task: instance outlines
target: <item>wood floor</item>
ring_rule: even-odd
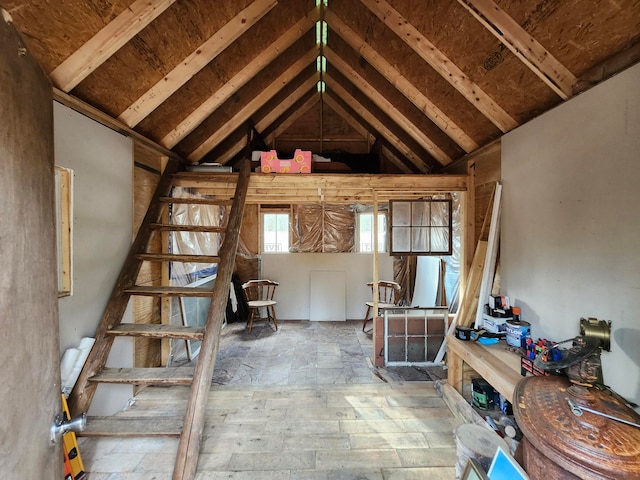
[[[372,480],[455,479],[456,448],[452,431],[458,424],[429,381],[403,381],[397,372],[373,369],[370,362],[371,336],[361,332],[361,322],[282,322],[277,333],[267,324],[257,324],[249,337],[241,326],[232,326],[224,332],[211,389],[197,479],[333,480],[346,479]],[[82,458],[91,480],[170,480],[179,440],[169,437],[141,438],[105,438],[83,437],[79,441]],[[151,387],[138,394],[133,405],[117,416],[154,416],[159,420],[182,419],[189,387]]]

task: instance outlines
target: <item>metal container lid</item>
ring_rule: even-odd
[[[515,387],[513,409],[516,420],[527,440],[543,455],[564,469],[581,478],[592,479],[640,479],[640,428],[610,419],[584,410],[580,417],[573,413],[569,400],[579,407],[587,408],[634,423],[640,423],[640,416],[613,392],[573,385],[566,377],[547,376],[543,377],[528,377],[520,381]]]

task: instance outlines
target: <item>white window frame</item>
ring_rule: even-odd
[[[289,226],[291,219],[291,212],[287,210],[288,211],[276,210],[268,210],[266,211],[261,211],[260,217],[261,221],[260,230],[261,233],[260,238],[260,247],[261,253],[266,254],[278,254],[289,253],[289,248],[291,245],[291,230]],[[283,215],[287,217],[287,236],[288,240],[287,242],[288,248],[282,251],[267,249],[265,241],[266,241],[265,221],[267,215]],[[277,244],[277,235],[276,237],[276,246]]]
[[[373,253],[373,216],[374,212],[358,212],[356,216],[356,251],[360,253]],[[383,237],[383,241],[378,243],[378,253],[384,253],[388,252],[388,227],[387,229],[388,218],[387,213],[378,211],[378,235]],[[372,233],[371,236],[371,250],[362,250],[361,227],[362,215],[371,216]]]

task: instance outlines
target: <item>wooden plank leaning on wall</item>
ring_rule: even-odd
[[[486,214],[493,195],[495,183],[501,180],[501,143],[498,139],[443,169],[440,173],[453,174],[467,174],[467,192],[463,207],[465,222],[463,249],[463,267],[460,273],[462,279],[468,278],[469,271],[477,244],[480,237]]]

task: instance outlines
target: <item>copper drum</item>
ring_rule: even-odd
[[[620,480],[640,478],[640,428],[617,421],[583,410],[581,417],[573,413],[568,401],[572,400],[574,404],[634,423],[640,423],[640,416],[615,393],[571,384],[565,376],[526,377],[515,386],[513,407],[516,420],[525,437],[523,444],[523,467],[532,480],[543,479],[557,479]]]

